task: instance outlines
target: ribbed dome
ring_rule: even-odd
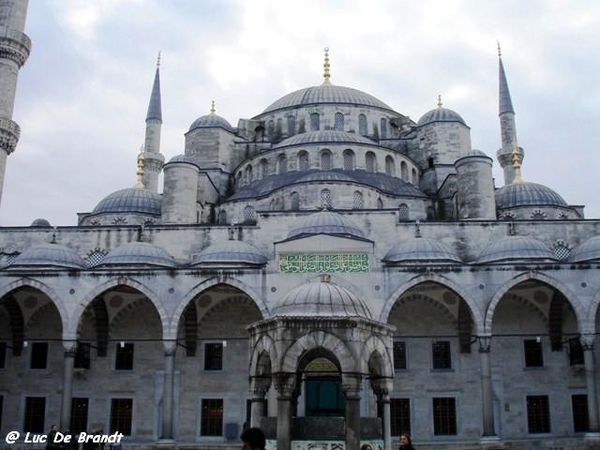
[[[460,115],[454,111],[440,106],[427,112],[420,118],[418,122],[418,126],[422,126],[430,123],[437,122],[457,122],[461,123],[466,126],[466,123]]]
[[[287,239],[309,235],[326,234],[359,238],[364,239],[364,234],[352,221],[341,215],[332,211],[322,210],[320,212],[310,215],[289,230]]]
[[[287,109],[302,106],[321,104],[346,104],[366,106],[393,111],[388,105],[367,93],[351,88],[329,84],[324,84],[298,90],[288,94],[273,103],[264,110],[262,114],[268,113],[283,109]]]
[[[192,157],[182,154],[178,154],[180,155],[173,156],[167,163],[167,164],[172,163],[184,163],[191,164],[197,166],[197,164]]]
[[[174,267],[175,263],[174,258],[170,255],[161,247],[149,243],[135,242],[131,242],[119,246],[112,250],[102,261],[98,266],[133,265],[145,265],[165,267]]]
[[[297,134],[286,139],[277,144],[272,148],[279,148],[300,145],[326,143],[346,143],[374,145],[374,142],[360,135],[341,131],[326,130],[324,131],[314,131]]]
[[[27,249],[13,260],[9,267],[36,266],[49,266],[73,269],[81,269],[85,267],[85,263],[82,257],[69,248],[56,244],[49,243],[40,245]]]
[[[519,183],[513,183],[496,190],[495,194],[496,208],[501,209],[519,206],[568,206],[564,199],[557,193],[551,189],[543,185],[529,182],[521,182]]]
[[[43,228],[50,228],[52,227],[50,223],[47,219],[41,218],[37,218],[31,223],[30,227]]]
[[[371,313],[366,304],[353,293],[343,287],[327,282],[308,282],[292,290],[283,297],[272,310],[273,316],[340,316],[344,317],[353,316],[358,316],[368,318],[372,318]]]
[[[573,250],[569,258],[569,261],[574,262],[584,262],[589,261],[600,260],[600,236],[595,236],[586,240]]]
[[[535,238],[520,236],[510,236],[490,243],[481,253],[476,262],[481,263],[500,262],[504,261],[523,260],[556,261],[554,253],[544,244]]]
[[[161,196],[149,190],[140,188],[127,188],[115,192],[109,195],[99,202],[97,206],[93,210],[92,214],[107,213],[143,213],[157,215],[161,215]]]
[[[261,265],[267,263],[268,258],[255,247],[242,241],[232,240],[222,242],[211,245],[203,250],[198,254],[193,256],[192,265],[203,264],[214,264],[218,263],[235,264],[246,264]]]
[[[351,182],[355,183],[356,179],[347,171],[342,171],[338,170],[334,171],[322,171],[318,170],[307,173],[296,180],[295,179],[295,183],[319,182],[336,181],[347,182]]]
[[[425,262],[448,263],[460,263],[462,262],[458,255],[445,244],[436,240],[427,238],[415,238],[410,240],[397,244],[387,253],[383,259],[384,262],[392,263],[407,262]]]
[[[235,132],[233,128],[227,120],[216,114],[212,113],[207,115],[202,116],[195,120],[190,126],[189,131],[196,129],[203,128],[222,128],[231,132]]]

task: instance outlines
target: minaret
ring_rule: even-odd
[[[157,64],[154,81],[147,113],[146,122],[145,142],[143,156],[143,187],[153,192],[158,193],[158,178],[164,164],[165,158],[160,152],[160,141],[162,121],[159,66],[160,68],[160,52],[157,59]]]
[[[498,44],[499,70],[499,112],[501,132],[502,146],[497,153],[498,160],[504,172],[504,177],[505,185],[511,184],[515,179],[515,161],[520,168],[524,155],[523,149],[518,146],[514,111],[503,65],[501,54],[500,44]]]
[[[28,0],[0,0],[0,201],[2,196],[7,156],[15,150],[20,134],[20,128],[17,123],[12,120],[15,96],[19,70],[25,63],[30,53],[31,45],[31,40],[24,32],[28,4]]]

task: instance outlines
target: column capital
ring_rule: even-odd
[[[291,398],[294,392],[296,381],[296,373],[280,372],[273,375],[273,379],[278,395],[279,399]]]
[[[487,336],[477,336],[477,339],[479,343],[479,353],[490,353],[491,349],[491,344],[492,336],[491,336],[485,335]]]
[[[272,381],[271,377],[263,376],[254,376],[250,378],[250,391],[255,399],[263,400],[268,390],[271,385]]]
[[[177,341],[175,340],[164,340],[163,342],[165,353],[165,357],[175,356],[175,355],[177,348]]]
[[[594,348],[595,339],[595,335],[593,334],[582,334],[580,337],[580,341],[584,351],[587,350],[592,351]]]
[[[69,357],[74,358],[76,354],[78,343],[77,345],[77,341],[69,340],[63,340],[62,344],[65,350],[64,354],[65,358]]]

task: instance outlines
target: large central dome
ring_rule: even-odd
[[[303,106],[319,104],[344,104],[365,106],[377,108],[394,112],[391,107],[371,95],[356,89],[328,84],[322,84],[322,85],[310,87],[298,90],[288,94],[273,103],[264,110],[262,114],[271,113],[275,111]]]

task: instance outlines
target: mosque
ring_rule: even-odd
[[[214,111],[190,121],[181,154],[166,161],[161,151],[162,99],[157,65],[145,125],[145,144],[138,158],[137,185],[110,193],[87,212],[78,213],[78,226],[54,227],[43,218],[25,226],[0,228],[0,432],[46,433],[53,422],[63,430],[121,432],[125,450],[150,448],[221,449],[239,447],[239,434],[248,426],[263,427],[271,450],[343,450],[369,443],[377,450],[397,449],[400,433],[410,433],[418,449],[486,449],[591,448],[600,441],[596,336],[599,328],[600,220],[584,218],[583,206],[571,205],[549,187],[525,179],[521,173],[525,150],[518,145],[515,113],[501,56],[499,60],[499,119],[502,139],[494,156],[471,147],[470,127],[458,113],[439,104],[416,121],[366,92],[332,83],[328,51],[324,52],[323,80],[258,107],[256,115],[231,124]],[[2,181],[7,158],[16,148],[20,129],[12,119],[18,73],[30,54],[31,42],[24,32],[28,0],[0,0],[0,164]],[[492,164],[501,164],[504,178],[498,187],[492,177]]]

